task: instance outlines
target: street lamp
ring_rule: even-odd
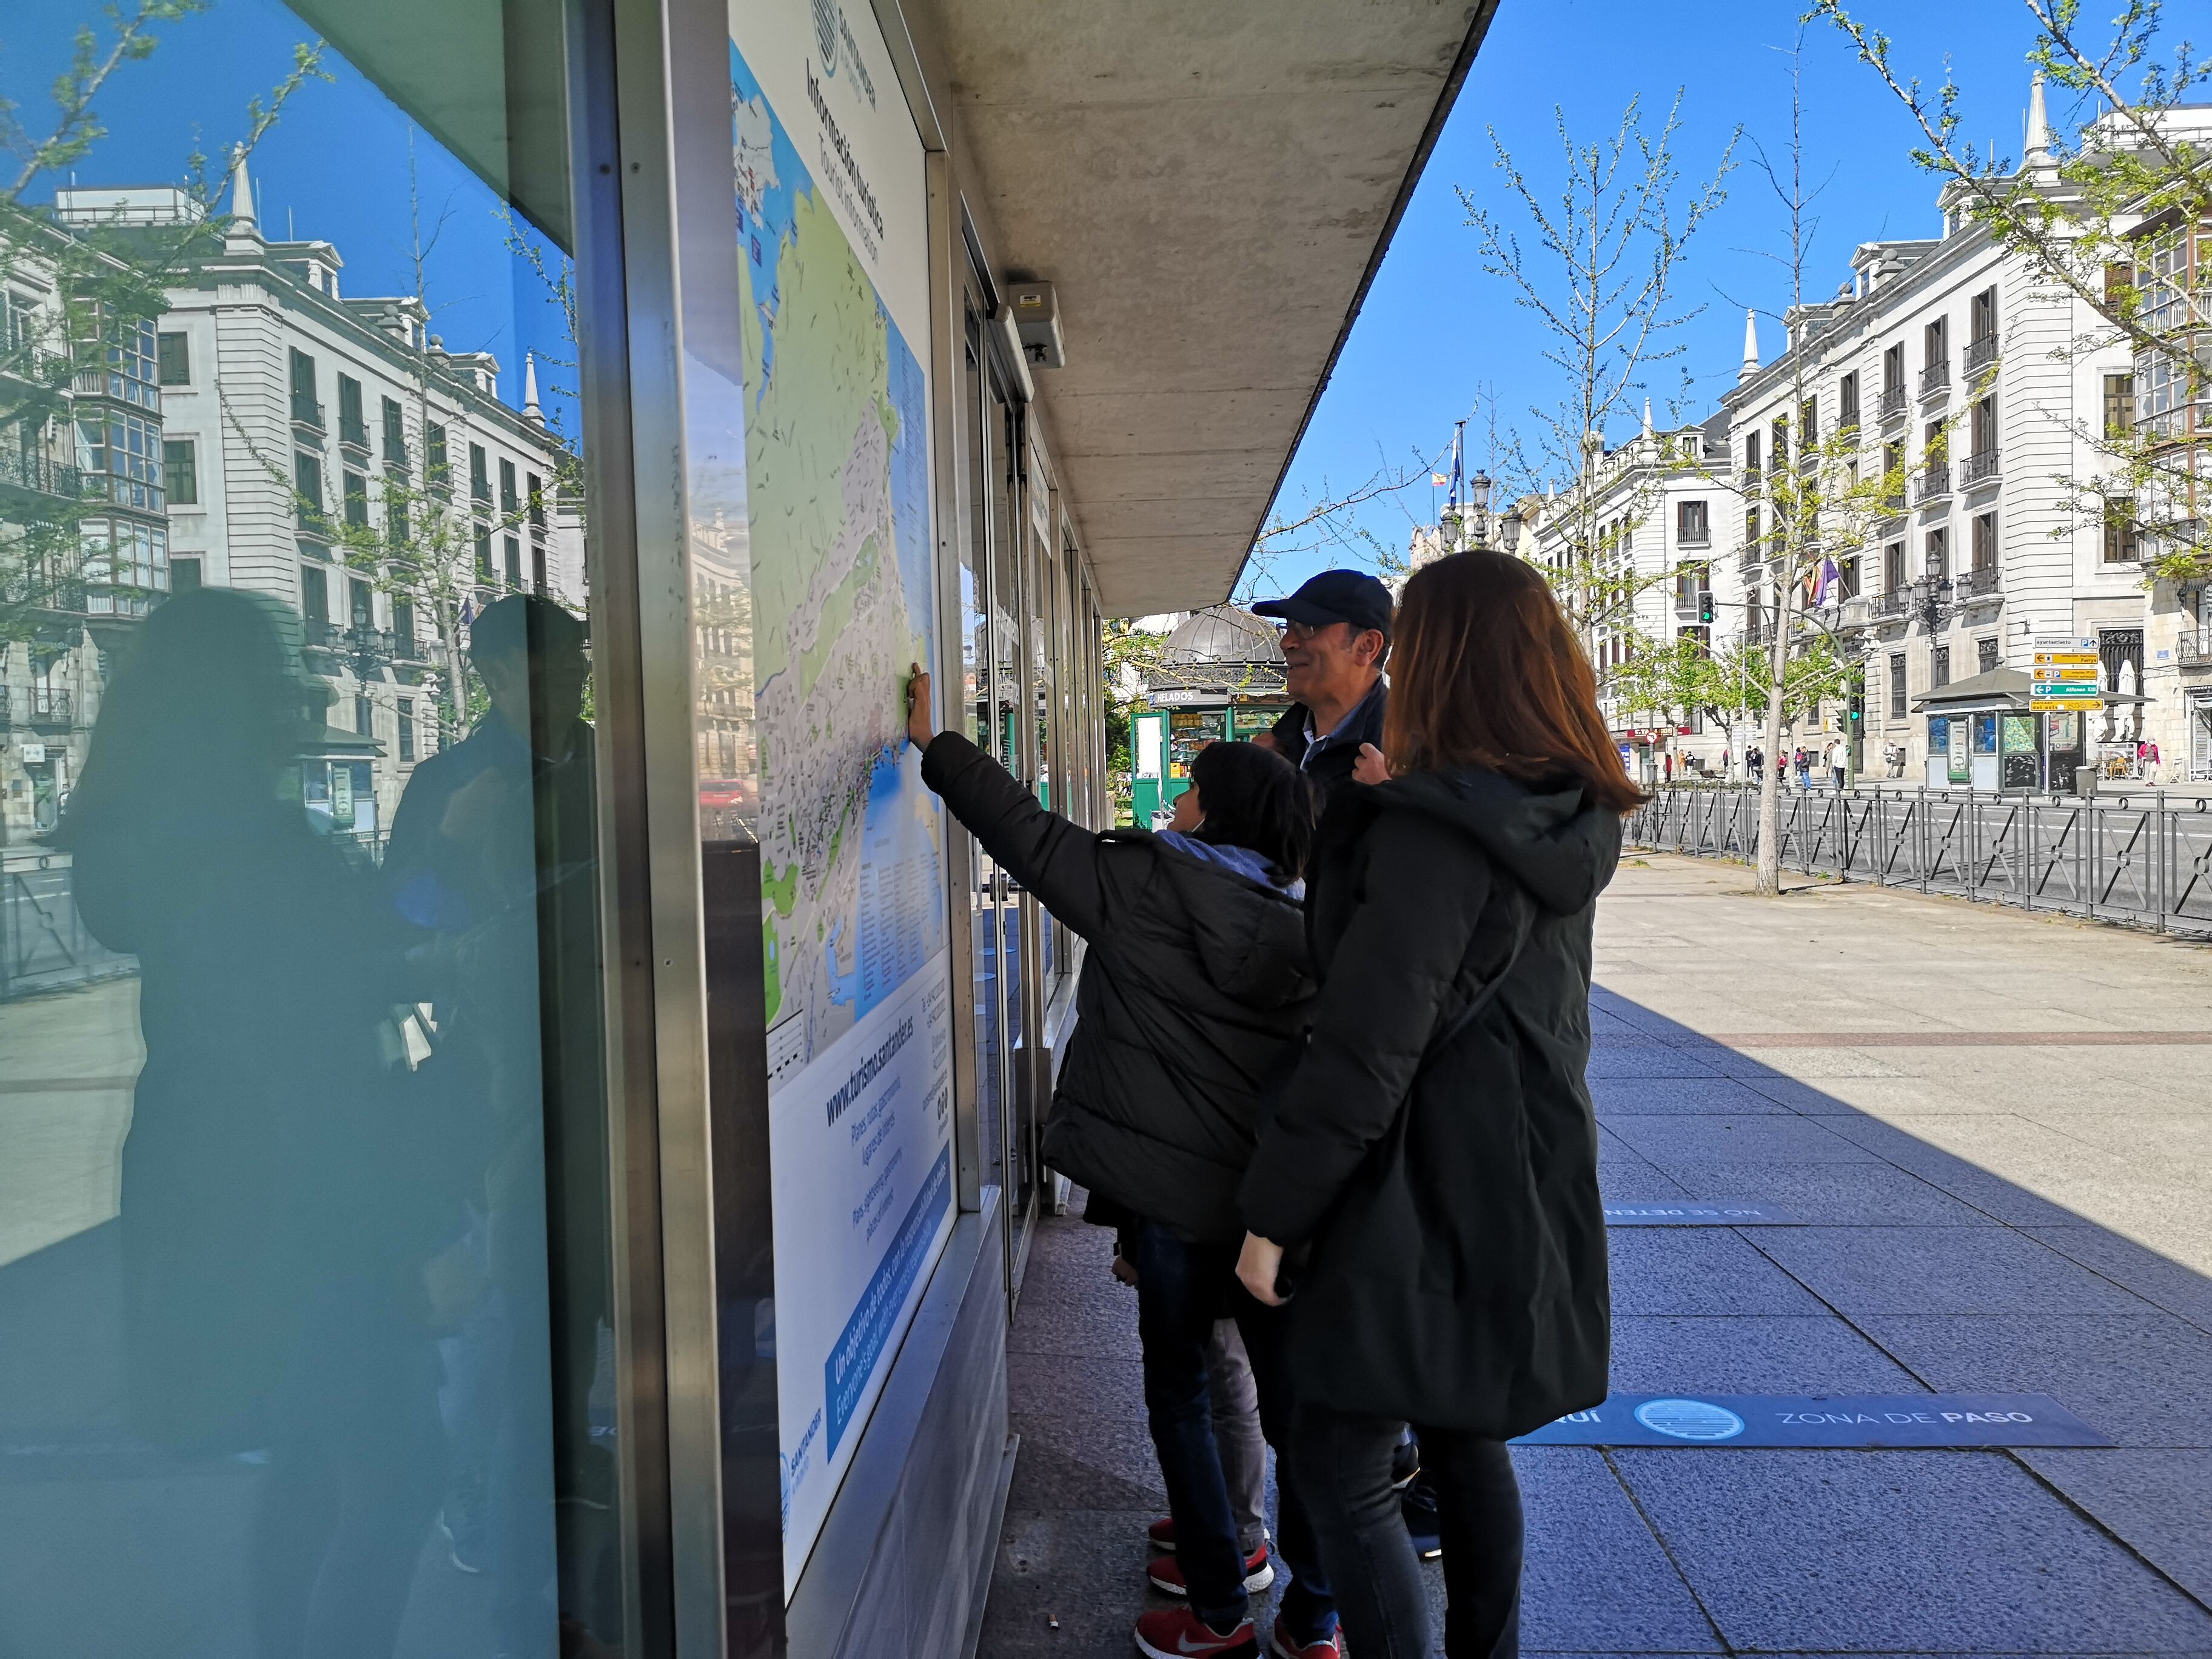
[[[1492,487],[1492,481],[1486,473],[1478,471],[1468,481],[1469,499],[1474,516],[1474,547],[1479,550],[1487,546],[1487,507]]]
[[[1944,571],[1943,556],[1932,550],[1927,555],[1923,580],[1914,584],[1912,599],[1915,612],[1929,632],[1933,633],[1952,613],[1951,596],[1954,588]]]
[[[1517,512],[1501,515],[1501,531],[1504,550],[1509,556],[1516,554],[1522,529],[1522,522]]]

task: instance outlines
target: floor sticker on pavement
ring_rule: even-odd
[[[2114,1443],[2048,1396],[2033,1394],[1807,1396],[1720,1395],[1613,1395],[1596,1408],[1568,1414],[1515,1443],[1536,1445],[1717,1446],[1747,1448],[1821,1448],[2106,1447]]]
[[[1777,1206],[1759,1201],[1677,1201],[1608,1202],[1604,1205],[1605,1223],[1609,1226],[1802,1225],[1798,1218]]]

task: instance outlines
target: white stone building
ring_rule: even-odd
[[[172,586],[227,585],[272,595],[302,616],[311,665],[332,688],[325,754],[306,757],[304,787],[311,806],[327,804],[359,834],[386,828],[415,763],[451,738],[451,647],[472,612],[505,591],[540,591],[580,609],[584,596],[582,526],[559,484],[568,453],[539,410],[534,364],[526,364],[525,408],[514,410],[497,397],[498,363],[489,353],[447,352],[412,297],[347,297],[341,293],[342,256],[328,241],[273,241],[262,234],[243,161],[234,167],[229,216],[220,255],[198,264],[167,290],[159,341]],[[359,552],[362,534],[430,549],[451,568],[410,592]],[[339,526],[356,534],[349,558]]]
[[[2182,637],[2203,618],[2167,587],[2146,586],[2138,538],[2106,522],[2092,491],[2112,465],[2098,435],[2140,416],[2133,362],[2124,345],[2095,346],[2106,331],[2092,307],[2000,247],[1967,216],[1960,185],[1938,198],[1943,231],[1933,239],[1863,243],[1851,258],[1852,279],[1831,300],[1791,309],[1784,353],[1762,366],[1749,328],[1741,383],[1723,398],[1729,452],[1746,492],[1746,518],[1719,572],[1728,611],[1759,628],[1753,599],[1772,606],[1772,573],[1761,557],[1774,523],[1763,491],[1780,466],[1802,464],[1808,444],[1856,431],[1866,477],[1903,468],[1905,495],[1872,522],[1859,550],[1834,549],[1839,574],[1813,619],[1864,656],[1861,773],[1879,777],[1888,745],[1902,745],[1905,782],[1963,782],[1948,738],[1949,719],[1967,719],[1978,784],[1997,776],[1997,747],[2044,736],[2054,778],[2081,763],[2169,782],[2212,770],[2212,748],[2191,731],[2212,718],[2212,677],[2200,695]],[[2028,717],[2026,675],[2037,635],[2097,638],[2109,701],[2101,716],[2052,716],[2039,735]],[[2039,82],[2033,90],[2023,170],[2039,189],[2060,193]],[[1798,728],[1799,741],[1849,729],[1846,708],[1830,704]],[[2156,744],[2156,763],[2137,744]]]
[[[1728,545],[1729,526],[1740,514],[1741,498],[1728,465],[1723,419],[1662,431],[1654,429],[1648,403],[1642,431],[1628,443],[1596,453],[1568,492],[1524,500],[1516,509],[1525,528],[1520,552],[1571,585],[1584,535],[1594,538],[1599,567],[1614,574],[1626,603],[1602,606],[1583,640],[1601,682],[1601,709],[1632,772],[1645,778],[1720,774],[1730,733],[1700,710],[1634,708],[1620,688],[1633,652],[1690,635],[1709,647],[1742,623],[1723,610],[1723,590],[1712,579],[1717,549]]]

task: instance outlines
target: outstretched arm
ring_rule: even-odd
[[[1094,938],[1104,921],[1103,850],[1099,836],[1043,807],[1030,791],[996,761],[957,732],[936,730],[930,712],[930,677],[915,666],[908,682],[908,737],[922,749],[922,779],[992,856],[1062,922],[1086,939]]]

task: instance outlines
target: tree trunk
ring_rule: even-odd
[[[1785,582],[1778,586],[1774,619],[1774,633],[1769,647],[1769,674],[1764,720],[1764,761],[1760,786],[1755,890],[1759,896],[1772,896],[1780,893],[1780,829],[1782,780],[1788,763],[1782,749],[1784,700],[1788,658],[1790,586]]]

